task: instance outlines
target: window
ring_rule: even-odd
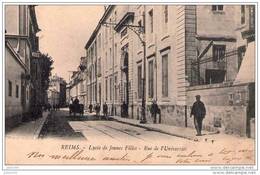
[[[241,8],[241,24],[244,24],[245,22],[245,5],[242,5]]]
[[[224,45],[214,45],[213,48],[213,61],[223,61],[225,56],[225,52],[226,46]]]
[[[98,61],[98,76],[101,76],[101,58],[99,58]]]
[[[117,99],[117,76],[115,74],[114,81],[114,98],[116,102]]]
[[[162,96],[164,97],[168,97],[168,54],[164,55],[162,57]]]
[[[124,28],[121,33],[121,38],[122,38],[127,35],[127,28]]]
[[[12,95],[12,82],[10,81],[8,81],[8,93],[11,98]]]
[[[168,23],[168,5],[165,5],[164,8],[164,22],[167,23]]]
[[[19,98],[19,87],[20,86],[16,85],[16,98]]]
[[[150,32],[153,33],[153,10],[150,10],[149,12],[149,16],[150,28]]]
[[[101,46],[101,34],[99,34],[98,37],[98,47],[100,50]]]
[[[108,64],[107,51],[105,54],[105,67],[104,65],[105,69],[107,69],[108,65]]]
[[[114,61],[115,59],[114,64],[117,65],[117,44],[115,42],[114,49]],[[114,66],[114,65],[113,64],[113,66]]]
[[[108,98],[108,84],[107,79],[106,77],[105,84],[105,95],[106,93],[105,98],[106,96],[106,102]]]
[[[244,46],[242,46],[238,48],[238,69],[239,71],[244,55],[245,55],[246,47]]]
[[[154,87],[153,81],[153,77],[154,79],[153,74],[154,70],[153,69],[153,60],[151,60],[150,62],[149,60],[148,67],[148,94],[149,98],[153,98],[153,92],[154,94],[153,89],[153,85]]]
[[[94,101],[97,102],[97,84],[95,82],[94,89]]]
[[[109,52],[109,68],[112,68],[112,49],[110,47]]]
[[[110,100],[112,100],[112,96],[113,84],[113,78],[111,76],[110,81]]]
[[[82,93],[84,90],[84,85],[82,80],[80,83],[80,92]]]
[[[139,65],[137,68],[137,74],[138,78],[137,76],[138,86],[138,98],[141,99],[142,97],[142,65]]]
[[[212,11],[223,11],[223,5],[212,5]]]

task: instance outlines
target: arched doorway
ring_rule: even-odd
[[[129,97],[129,63],[128,65],[129,61],[128,47],[126,46],[122,48],[121,66],[121,82],[122,98],[121,96],[122,103],[126,102],[125,103],[127,107],[125,108],[127,108],[124,112],[123,116],[127,117],[128,115]]]

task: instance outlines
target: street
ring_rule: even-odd
[[[222,134],[205,134],[200,137],[193,136],[196,139],[188,139],[174,136],[150,129],[147,127],[155,124],[146,124],[145,127],[138,127],[133,125],[120,122],[114,118],[114,119],[97,118],[94,114],[87,113],[82,116],[70,116],[68,109],[64,108],[57,111],[53,111],[48,115],[39,135],[39,139],[33,139],[25,135],[22,131],[28,128],[28,133],[31,126],[32,130],[37,122],[25,123],[8,134],[6,138],[6,144],[14,146],[5,148],[8,156],[7,163],[13,162],[27,164],[40,164],[44,163],[51,164],[100,164],[159,164],[211,164],[250,164],[254,163],[254,140],[250,139]],[[164,128],[170,128],[175,132],[187,132],[184,127],[182,130],[174,130],[174,126],[164,125],[160,125]],[[154,125],[160,126],[158,123]]]
[[[166,140],[179,141],[183,139],[179,138],[165,134],[148,130],[143,128],[133,126],[117,122],[112,120],[100,119],[93,114],[89,115],[79,116],[79,113],[75,116],[70,116],[68,110],[69,109],[63,109],[59,111],[53,111],[52,115],[48,119],[47,125],[44,126],[41,134],[41,138],[45,139],[49,138],[70,139],[75,139],[86,140],[90,142],[97,142],[101,140],[105,140],[109,142],[118,143],[130,142],[134,143],[138,142],[143,144],[148,143],[156,143],[160,140]]]

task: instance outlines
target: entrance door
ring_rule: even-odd
[[[123,94],[122,92],[123,97],[123,101],[126,103],[127,107],[128,110],[129,100],[129,82],[128,65],[128,50],[127,52],[128,48],[127,47],[123,47],[122,49],[122,53],[121,68],[122,85],[123,87],[122,86]],[[125,111],[127,117],[128,115],[128,111],[129,110]]]

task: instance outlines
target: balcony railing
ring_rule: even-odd
[[[220,59],[216,59],[212,56],[205,58],[201,58],[200,60],[191,62],[191,80],[190,85],[192,86],[197,85],[201,85],[219,83],[234,81],[239,69],[238,62],[238,54],[237,50],[233,50],[225,53],[224,57]]]

